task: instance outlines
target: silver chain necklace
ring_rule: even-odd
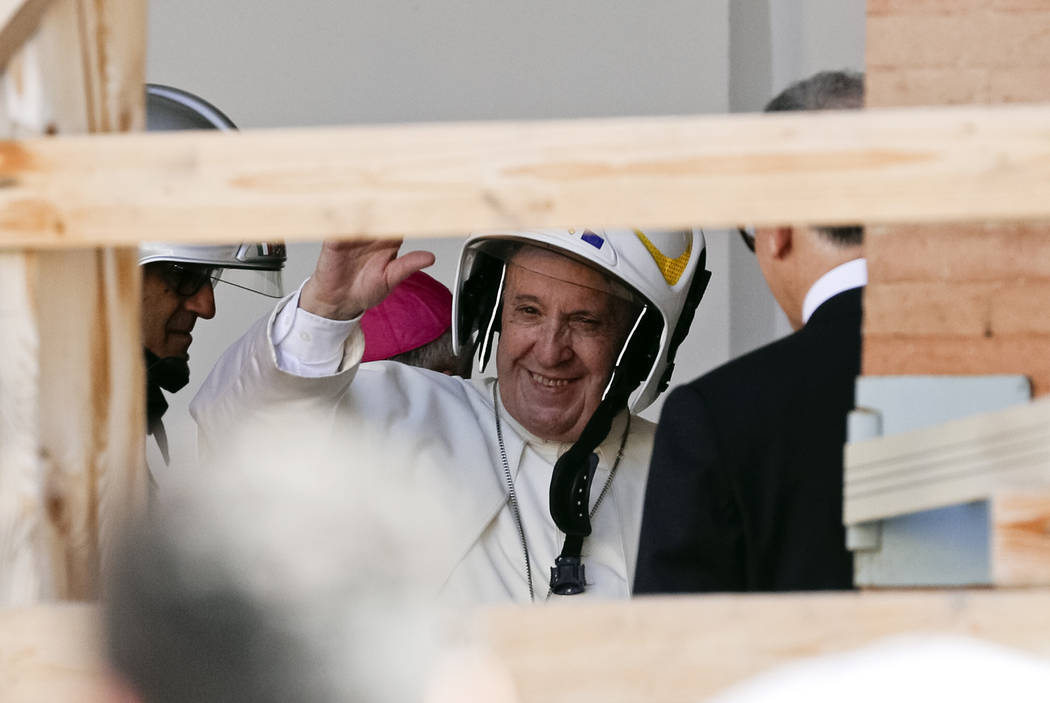
[[[493,384],[493,397],[497,438],[504,471],[505,480],[508,488],[508,499],[511,510],[519,535],[524,557],[525,568],[531,602],[536,602],[531,570],[531,564],[526,537],[516,495],[515,487],[509,464],[502,432],[497,392],[498,381]],[[605,498],[622,458],[630,428],[631,417],[628,413],[624,432],[621,439],[616,459],[597,499],[589,514],[592,519]],[[548,601],[553,589],[549,586],[545,599]]]

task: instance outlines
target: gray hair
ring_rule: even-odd
[[[853,109],[862,109],[864,102],[864,73],[848,71],[822,71],[808,78],[791,84],[769,102],[764,108],[766,112],[789,111]]]
[[[862,109],[864,105],[864,73],[849,71],[822,71],[808,78],[791,84],[768,103],[765,108],[765,112],[825,110]],[[841,247],[860,246],[863,241],[863,228],[858,225],[813,228],[827,239]]]
[[[450,326],[442,335],[428,343],[394,356],[390,360],[413,366],[424,368],[444,373],[449,373],[469,378],[471,369],[469,355],[465,354],[458,355],[453,352],[452,339],[452,331]]]

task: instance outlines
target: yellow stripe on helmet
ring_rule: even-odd
[[[640,229],[632,229],[653,258],[667,283],[671,286],[676,285],[685,271],[691,256],[692,241],[690,238],[686,251],[676,258],[671,258],[662,253]]]

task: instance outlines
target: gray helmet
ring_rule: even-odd
[[[284,242],[250,242],[222,245],[191,245],[179,243],[145,242],[139,246],[139,264],[166,262],[204,265],[219,269],[214,277],[228,283],[273,297],[282,296],[281,274],[286,258]],[[200,97],[176,88],[154,84],[146,84],[147,127],[148,131],[161,131],[195,129],[235,130],[236,126],[223,112]]]

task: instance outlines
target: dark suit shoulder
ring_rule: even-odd
[[[820,306],[803,329],[744,355],[673,391],[665,403],[657,432],[644,519],[637,582],[639,592],[735,590],[802,590],[849,587],[852,582],[852,563],[842,528],[842,447],[845,440],[846,413],[853,407],[854,385],[860,366],[861,290],[840,293]]]
[[[861,288],[838,294],[820,306],[806,326],[796,332],[736,358],[683,386],[694,393],[701,395],[721,409],[751,405],[766,405],[780,393],[803,386],[819,386],[825,383],[841,384],[841,378],[859,375],[860,354]]]

